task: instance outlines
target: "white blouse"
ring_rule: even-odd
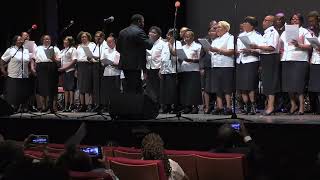
[[[169,42],[165,42],[164,45],[164,47],[162,51],[161,58],[161,64],[160,73],[163,74],[169,74],[176,73],[176,68],[181,68],[179,67],[180,66],[176,67],[177,62],[176,64],[177,57],[172,55],[170,51],[169,44]],[[182,46],[180,41],[176,41],[176,49],[182,49]]]
[[[260,34],[254,30],[255,31],[248,32],[244,32],[239,35],[239,37],[242,36],[246,36],[249,38],[250,42],[259,46],[265,45],[265,41],[261,34]],[[241,61],[243,64],[255,62],[259,61],[259,58],[256,56],[251,55],[247,55],[241,52],[238,57],[237,60],[237,64],[240,64]],[[237,40],[237,50],[240,51],[242,50],[240,49],[244,49],[246,48],[244,44],[243,44],[239,38]]]
[[[118,65],[119,64],[120,54],[115,48],[112,49],[108,48],[107,50],[106,48],[104,52],[103,50],[103,53],[101,57],[101,59],[106,59],[110,60],[116,65]],[[112,65],[107,65],[104,70],[104,76],[119,76],[121,74],[121,70],[120,70],[116,67]]]
[[[211,67],[234,67],[234,61],[233,56],[227,56],[214,52],[210,52],[211,56]],[[212,42],[211,46],[214,47],[221,49],[228,50],[233,50],[234,48],[234,36],[228,33],[228,32],[223,35],[223,36],[215,38]]]
[[[49,52],[53,51],[54,55],[57,59],[60,59],[60,51],[58,47],[54,46],[44,47],[46,46],[40,45],[42,46],[38,46],[36,50],[35,57],[35,62],[38,63],[49,62],[53,62],[52,59],[48,59],[51,57],[47,57],[46,52],[47,52],[51,53]]]
[[[110,47],[108,46],[106,41],[104,40],[101,45],[97,44],[95,44],[95,46],[93,50],[92,49],[93,55],[93,56],[98,57],[100,57],[102,59],[101,57],[104,51]],[[93,60],[93,62],[100,62],[97,60]]]
[[[268,28],[264,31],[263,39],[264,37],[266,44],[266,46],[270,46],[274,48],[275,48],[275,50],[271,52],[263,51],[262,50],[261,54],[275,54],[279,53],[279,39],[280,37],[278,31],[273,27],[275,26],[272,26]]]
[[[77,57],[76,48],[74,47],[69,47],[64,49],[63,49],[60,54],[61,54],[61,63],[62,67],[65,67],[69,65],[72,61],[77,59]],[[74,71],[75,69],[74,65],[73,67],[70,68],[65,71],[67,72]]]
[[[90,62],[87,59],[87,57],[83,48],[83,46],[84,46],[86,45],[80,44],[77,48],[77,62]],[[88,46],[91,52],[93,52],[93,51],[95,47],[95,43],[91,42],[86,46]]]
[[[169,162],[171,169],[171,173],[169,177],[168,176],[168,180],[182,180],[185,176],[185,174],[183,170],[178,163],[170,159],[169,158]]]
[[[287,42],[286,37],[286,31],[284,31],[280,37],[280,38],[283,43],[284,47],[284,51],[282,56],[281,61],[308,61],[309,59],[308,55],[308,51],[302,50],[298,48],[297,48],[289,42]],[[299,43],[308,44],[308,45],[310,44],[308,40],[305,38],[309,38],[311,37],[311,33],[306,29],[302,27],[300,27],[299,30]]]
[[[8,67],[7,72],[8,70],[8,76],[12,78],[28,78],[29,71],[28,66],[28,65],[30,61],[30,57],[28,49],[24,48],[20,48],[20,50],[17,46],[13,46],[13,47],[8,48],[2,56],[1,59],[6,62],[8,62]]]
[[[187,45],[182,46],[182,48],[184,51],[188,59],[199,59],[200,57],[201,47],[203,47],[199,44],[195,42],[192,42],[191,45],[185,44]],[[183,61],[181,64],[181,68],[180,70],[181,72],[185,72],[200,71],[199,63],[196,63]]]
[[[320,64],[320,52],[318,51],[314,48],[313,47],[313,51],[311,59],[311,64]],[[320,36],[319,34],[318,39],[320,42]]]
[[[161,56],[164,46],[165,42],[163,41],[161,37],[153,44],[153,46],[150,50],[146,50],[147,52],[147,58],[146,68],[149,69],[160,69],[161,63]]]

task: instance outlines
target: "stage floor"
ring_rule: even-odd
[[[237,114],[238,118],[244,119],[246,123],[251,123],[274,124],[320,124],[320,115],[307,114],[303,115],[289,115],[282,113],[277,113],[276,115],[268,116],[264,116],[260,114],[254,115],[247,115]],[[3,118],[27,120],[30,119],[67,120],[71,120],[100,121],[111,121],[111,118],[108,113],[103,114],[103,116],[96,113],[62,113],[55,114],[44,114],[40,113],[30,114],[26,113],[20,114],[22,113],[12,115],[7,117],[0,117]],[[232,121],[231,116],[220,115],[200,114],[182,114],[182,117],[178,118],[175,114],[159,114],[156,119],[142,120],[120,120],[123,121],[133,121],[137,122],[137,121],[160,122],[197,122],[201,123],[206,122],[210,122],[214,123],[215,122],[220,123]]]

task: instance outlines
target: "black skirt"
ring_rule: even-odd
[[[185,105],[198,105],[202,104],[201,90],[200,73],[201,72],[195,71],[191,72],[185,72],[179,73],[179,90],[180,96],[179,94],[180,100],[180,104]]]
[[[75,71],[71,71],[69,72],[65,72],[63,75],[63,85],[64,91],[74,91],[76,88],[76,81],[75,74],[74,76]]]
[[[101,97],[101,104],[105,105],[109,105],[110,99],[112,97],[120,93],[120,76],[103,76],[102,78],[101,85],[101,89],[100,93]]]
[[[40,96],[53,96],[57,95],[58,91],[58,84],[59,80],[58,67],[56,63],[54,62],[43,62],[41,63],[37,63],[37,86],[38,92]]]
[[[24,104],[27,102],[28,98],[31,94],[31,89],[30,80],[27,78],[12,78],[8,77],[6,80],[6,99],[9,104],[14,105]]]
[[[309,83],[308,90],[311,92],[320,92],[320,83],[318,78],[320,78],[320,64],[311,64],[310,66],[310,70]]]
[[[237,90],[252,91],[256,90],[258,87],[259,80],[258,73],[259,62],[251,62],[253,63],[240,64],[236,64],[236,88]]]
[[[308,69],[308,62],[302,61],[284,61],[286,62],[281,62],[282,64],[282,91],[284,92],[297,93],[301,94],[304,92],[305,88]]]
[[[99,92],[99,88],[101,88],[101,84],[100,86],[99,82],[102,81],[103,75],[104,66],[103,68],[100,63],[93,63],[92,66],[92,88],[94,89],[92,89],[94,96],[93,95],[94,99],[94,102],[97,104],[101,104],[99,103],[100,101]]]
[[[216,67],[211,69],[211,83],[210,81],[211,86],[210,93],[215,93],[219,95],[227,94],[231,94],[233,92],[234,88],[234,68],[232,67]]]
[[[159,73],[159,69],[151,69],[146,71],[147,72],[146,87],[147,94],[151,95],[155,99],[159,102],[160,94],[160,82]]]
[[[88,93],[92,93],[93,86],[92,75],[92,64],[88,62],[78,62],[77,64],[78,70],[77,74],[78,80],[78,87],[79,91],[81,94]]]
[[[177,83],[176,74],[162,74],[162,77],[160,81],[160,103],[163,104],[177,104]]]
[[[279,54],[270,54],[266,55],[262,55],[259,57],[261,57],[262,77],[263,93],[266,95],[273,95],[276,93],[280,92],[281,89],[280,84],[280,58]]]

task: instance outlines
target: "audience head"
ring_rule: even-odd
[[[219,148],[231,148],[236,145],[242,142],[242,139],[239,133],[231,127],[231,124],[227,123],[228,124],[223,124],[218,130],[217,139],[219,144]]]
[[[154,133],[150,133],[143,138],[142,143],[142,151],[143,159],[146,160],[162,160],[165,168],[166,174],[168,176],[170,176],[171,172],[171,169],[169,161],[167,156],[164,151],[164,143],[162,139],[159,135]]]
[[[25,156],[24,155],[23,147],[17,144],[17,142],[10,140],[5,140],[7,141],[0,142],[0,172],[2,172],[10,165],[14,163],[17,163],[24,160]]]
[[[299,27],[303,25],[304,21],[304,19],[302,15],[303,14],[298,13],[294,13],[291,17],[290,19],[290,23],[293,25],[299,25]]]
[[[84,152],[81,151],[74,146],[69,146],[64,153],[60,155],[61,156],[57,159],[56,166],[64,169],[69,170],[83,172],[87,172],[92,170],[93,169],[93,165],[91,157],[89,157],[89,155]]]
[[[248,16],[244,19],[243,24],[243,30],[246,32],[250,32],[254,30],[258,25],[258,22],[256,18],[252,16]]]
[[[133,24],[139,26],[141,28],[145,27],[144,26],[144,17],[140,14],[134,14],[131,18],[131,24]]]
[[[274,25],[275,17],[273,15],[269,15],[264,18],[262,26],[263,26],[263,29],[266,29]]]

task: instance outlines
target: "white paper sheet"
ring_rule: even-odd
[[[246,48],[250,48],[251,41],[250,40],[248,37],[249,36],[239,36],[239,38]]]
[[[92,58],[93,56],[92,52],[91,51],[88,46],[82,46],[83,50],[84,50],[85,54],[88,58]]]
[[[113,61],[112,61],[108,59],[102,59],[101,62],[102,64],[107,65],[113,65]]]
[[[183,49],[177,49],[176,52],[179,59],[184,60],[184,59],[188,59],[188,58]]]
[[[293,40],[297,40],[298,42],[299,36],[299,26],[297,25],[285,25],[286,39],[287,42],[292,42]]]
[[[209,40],[203,38],[199,38],[198,40],[200,44],[201,44],[204,49],[210,49],[211,48],[211,44],[207,41]]]
[[[30,53],[33,53],[34,49],[35,43],[34,41],[25,41],[23,45],[24,47],[24,48],[28,49]]]
[[[312,38],[307,38],[307,39],[310,43],[312,46],[312,47],[317,48],[319,48],[320,47],[320,43],[318,39],[314,37]]]

